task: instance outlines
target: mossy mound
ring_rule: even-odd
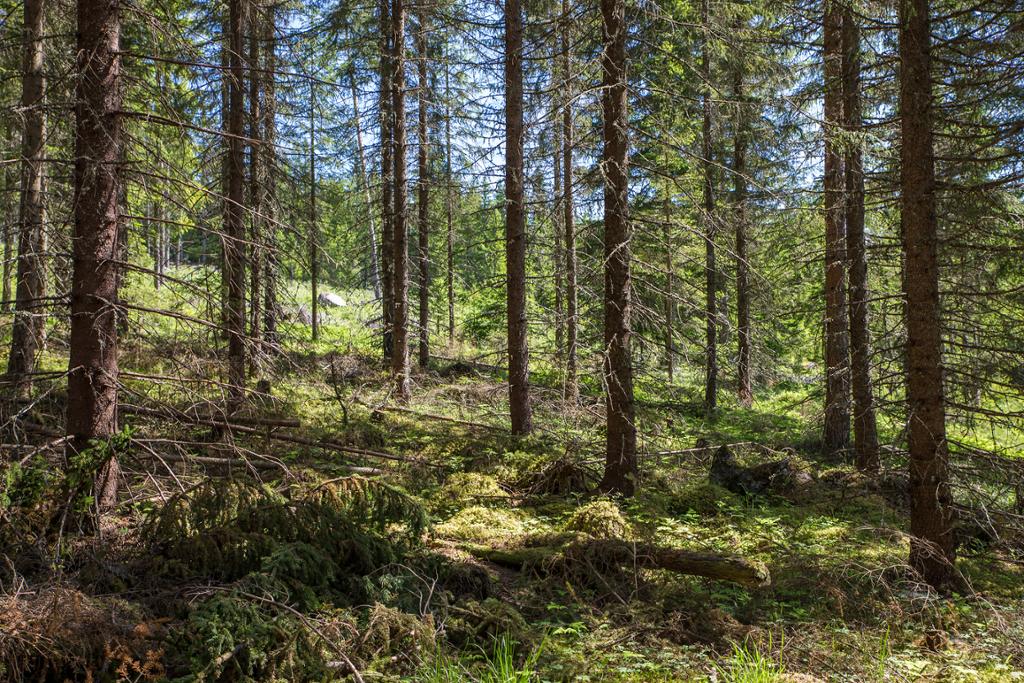
[[[462,541],[493,544],[505,544],[521,537],[526,533],[527,528],[524,516],[517,511],[483,507],[484,506],[473,506],[461,510],[447,521],[434,527],[436,534],[442,537]]]
[[[531,633],[527,622],[519,611],[510,604],[494,598],[489,598],[482,601],[471,601],[460,607],[453,607],[446,623],[446,634],[449,641],[462,648],[473,644],[490,646],[497,638],[504,637],[521,644],[532,642]]]
[[[632,526],[625,518],[615,502],[607,499],[599,499],[586,504],[576,510],[563,525],[563,531],[573,533],[580,534],[599,539],[615,538],[628,539],[632,537]]]
[[[669,512],[680,515],[694,513],[703,517],[719,514],[724,510],[738,505],[740,501],[738,496],[721,486],[705,480],[691,482],[673,490],[666,501]]]
[[[439,491],[438,500],[442,507],[453,510],[464,508],[471,505],[506,505],[509,494],[499,484],[495,477],[481,473],[471,472],[453,473],[445,482]]]

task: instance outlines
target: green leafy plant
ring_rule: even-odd
[[[776,683],[785,672],[781,657],[775,661],[755,643],[747,642],[741,643],[733,643],[731,655],[724,666],[716,664],[715,668],[720,680],[724,683]],[[769,641],[766,650],[771,650],[771,637]]]
[[[519,659],[515,641],[507,634],[502,634],[495,639],[492,651],[485,654],[485,670],[480,679],[480,683],[528,683],[536,678],[535,668],[544,646],[544,641],[527,653],[521,665],[517,663]]]

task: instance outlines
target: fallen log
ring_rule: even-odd
[[[572,562],[575,558],[592,557],[607,565],[615,565],[645,569],[657,569],[735,583],[747,587],[758,587],[770,584],[770,573],[762,564],[741,557],[691,551],[613,539],[593,539],[571,543],[565,546],[549,546],[510,548],[495,548],[467,543],[461,547],[477,558],[515,569],[533,567],[543,570],[561,562]]]

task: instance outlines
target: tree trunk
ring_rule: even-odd
[[[6,313],[10,311],[11,293],[11,268],[13,256],[12,251],[12,224],[8,217],[11,212],[7,201],[9,189],[9,185],[7,168],[3,166],[0,170],[0,183],[2,183],[2,202],[0,202],[0,210],[3,216],[2,222],[3,238],[3,261],[0,267],[2,287],[0,287],[0,312]],[[7,138],[6,134],[3,139],[6,144]]]
[[[77,81],[75,106],[74,229],[72,260],[70,352],[67,394],[67,451],[69,457],[86,450],[94,440],[108,440],[117,430],[118,359],[117,354],[117,267],[122,129],[121,121],[122,99],[119,0],[77,0]],[[115,458],[103,465],[95,481],[95,502],[100,511],[112,508],[116,501],[119,468]]]
[[[380,136],[381,140],[381,234],[382,314],[382,350],[384,359],[390,363],[393,355],[394,313],[394,163],[394,118],[392,85],[394,70],[392,51],[393,29],[392,25],[391,0],[380,0],[380,99],[379,106],[381,118]]]
[[[251,206],[251,230],[249,300],[250,304],[249,319],[249,333],[256,351],[252,356],[253,370],[258,377],[262,374],[259,368],[263,336],[261,302],[262,277],[265,271],[263,264],[265,256],[264,240],[265,226],[265,176],[263,146],[263,119],[262,83],[265,79],[261,70],[261,10],[258,0],[249,0],[248,23],[250,69],[248,73],[249,83],[249,191]]]
[[[451,113],[450,62],[446,59],[445,66],[445,93],[446,111],[445,122],[446,154],[446,218],[447,226],[446,263],[448,318],[448,341],[450,347],[454,341],[455,316],[454,293],[454,258],[453,181],[452,168]]]
[[[27,395],[32,386],[31,374],[36,368],[36,357],[44,342],[46,315],[44,298],[46,294],[45,263],[45,190],[44,167],[46,129],[45,125],[44,36],[44,0],[24,0],[24,37],[22,73],[22,105],[24,122],[21,147],[22,167],[15,310],[7,372],[10,378],[16,381],[15,395]]]
[[[824,188],[825,252],[825,355],[826,375],[823,444],[827,453],[836,454],[844,452],[849,446],[850,393],[849,338],[846,298],[846,233],[843,202],[844,190],[844,174],[841,147],[837,139],[843,120],[842,63],[842,7],[839,0],[825,0],[823,38],[824,72]]]
[[[562,148],[560,122],[558,118],[559,109],[556,98],[552,111],[551,125],[553,160],[551,225],[552,223],[552,265],[554,272],[554,295],[555,355],[556,367],[561,369],[564,357],[564,270],[563,263],[564,249],[562,244],[564,235],[559,204],[562,193]],[[553,68],[551,80],[552,90],[557,92],[556,76]]]
[[[865,197],[863,163],[860,139],[847,146],[845,175],[846,204],[845,208],[847,255],[849,262],[849,296],[851,383],[854,406],[853,416],[855,460],[857,468],[866,472],[876,472],[879,468],[879,448],[870,367],[869,300],[864,201]],[[854,135],[861,131],[860,37],[855,15],[848,3],[844,8],[843,25],[843,68],[844,114],[846,129]]]
[[[519,569],[530,567],[542,571],[550,571],[561,565],[567,569],[576,564],[584,567],[588,558],[599,558],[602,565],[607,566],[612,564],[639,569],[655,569],[731,582],[752,588],[770,585],[769,571],[759,563],[735,556],[697,552],[637,543],[616,539],[594,539],[572,542],[565,547],[543,546],[519,548],[493,548],[472,544],[463,544],[463,548],[475,557],[503,566]]]
[[[245,356],[245,227],[243,214],[245,197],[244,186],[245,173],[243,137],[245,133],[243,103],[243,15],[242,0],[229,0],[228,95],[228,148],[226,205],[224,247],[224,277],[227,289],[226,324],[228,336],[228,362],[229,408],[236,409],[244,399],[246,363]]]
[[[637,466],[631,348],[631,235],[628,200],[628,135],[627,96],[625,0],[601,0],[603,50],[601,58],[602,72],[603,145],[601,168],[604,179],[604,372],[607,423],[605,472],[599,487],[602,491],[631,496],[636,488]]]
[[[572,62],[570,36],[570,0],[562,0],[561,35],[561,47],[563,62],[563,88],[565,92],[562,127],[563,162],[562,167],[563,202],[563,222],[565,257],[566,356],[564,397],[567,402],[574,405],[579,402],[579,391],[577,375],[578,331],[577,260],[574,215],[574,134],[572,100],[573,95],[572,80]]]
[[[409,355],[408,246],[407,212],[408,194],[406,171],[406,141],[405,86],[404,60],[405,14],[404,0],[394,0],[392,22],[392,68],[391,89],[392,93],[394,150],[393,156],[394,174],[393,245],[394,290],[393,341],[391,364],[397,400],[405,403],[410,397]]]
[[[526,238],[525,227],[523,145],[524,130],[523,115],[523,22],[521,0],[505,0],[504,11],[505,33],[505,93],[506,137],[505,190],[505,220],[508,365],[508,375],[511,425],[513,434],[523,435],[532,432],[532,415],[529,390],[526,297]]]
[[[370,278],[375,300],[380,300],[382,295],[380,277],[377,244],[376,226],[374,221],[372,199],[363,143],[357,89],[355,68],[354,63],[349,72],[353,110],[353,120],[356,131],[357,153],[359,180],[363,186],[368,213],[368,235],[370,246]]]
[[[734,137],[733,172],[733,188],[736,264],[738,364],[738,400],[743,407],[750,407],[753,399],[751,373],[750,289],[749,284],[749,268],[747,248],[747,179],[746,156],[749,137],[746,105],[743,84],[743,68],[737,67],[734,77],[734,97],[737,109]]]
[[[671,212],[671,182],[666,178],[664,190],[665,194],[663,201],[663,231],[666,259],[665,314],[666,325],[665,330],[665,348],[668,380],[669,384],[674,383],[675,367],[674,330],[674,271],[673,254],[674,246],[672,237]]]
[[[705,320],[706,338],[704,407],[707,415],[712,415],[717,407],[717,377],[718,373],[717,344],[718,333],[716,244],[717,224],[715,202],[712,158],[713,154],[711,85],[709,0],[701,0],[701,21],[703,29],[701,68],[703,82],[702,110],[703,221],[705,234]]]
[[[429,261],[429,198],[430,192],[429,149],[430,143],[427,117],[429,102],[427,31],[428,14],[425,5],[421,5],[419,11],[419,24],[417,36],[418,66],[418,191],[417,203],[418,221],[418,264],[419,286],[418,309],[419,336],[418,363],[421,368],[426,368],[429,364],[430,353],[429,344],[429,298],[430,284]]]
[[[155,225],[154,276],[154,281],[155,289],[159,289],[163,284],[166,261],[166,242],[167,236],[162,204],[159,202],[152,206],[152,221]]]
[[[277,346],[277,275],[279,261],[277,239],[277,197],[276,180],[277,176],[276,141],[276,105],[275,96],[276,44],[276,4],[270,1],[265,8],[266,17],[264,22],[266,61],[266,72],[263,76],[264,119],[263,146],[263,165],[266,177],[265,198],[266,251],[264,257],[263,295],[264,339],[266,346],[271,349]]]
[[[315,94],[311,83],[308,135],[309,133],[309,205],[308,250],[311,285],[311,336],[313,342],[317,342],[319,338],[319,271],[320,267],[319,244],[319,234],[317,210],[317,189],[315,135]]]
[[[901,224],[904,260],[903,289],[906,301],[907,333],[906,345],[911,533],[910,563],[931,586],[944,587],[951,582],[955,556],[948,468],[948,446],[946,441],[938,275],[938,247],[932,119],[933,101],[930,59],[930,24],[928,0],[901,0],[899,4],[899,22],[901,153]]]

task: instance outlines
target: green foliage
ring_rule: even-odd
[[[294,616],[280,613],[238,592],[227,592],[196,603],[181,626],[172,633],[169,639],[174,651],[180,653],[183,660],[177,667],[188,669],[189,674],[177,680],[200,683],[224,680],[253,681],[272,680],[282,677],[292,680],[317,680],[327,674],[325,657],[314,637]]]
[[[756,644],[748,641],[741,644],[733,643],[731,657],[722,665],[716,664],[715,669],[719,675],[719,679],[724,683],[776,683],[782,680],[784,669],[781,659],[776,662]],[[771,647],[770,639],[767,647]]]
[[[417,683],[462,683],[467,680],[468,675],[457,659],[439,649],[428,662],[420,667],[413,680]]]
[[[427,519],[420,504],[395,487],[376,480],[352,477],[313,485],[296,485],[279,491],[247,480],[208,481],[175,496],[151,519],[143,534],[184,573],[232,581],[244,578],[283,599],[296,600],[308,606],[316,605],[318,590],[329,587],[362,595],[360,578],[398,559],[405,550],[418,543]]]
[[[129,450],[132,436],[131,428],[126,428],[107,439],[92,441],[89,447],[69,456],[65,467],[55,467],[42,456],[37,456],[25,463],[13,462],[3,465],[0,471],[0,520],[5,521],[0,527],[0,541],[12,547],[31,543],[34,539],[50,534],[60,518],[80,517],[89,513],[92,507],[94,481],[101,467],[113,458],[118,458]]]
[[[480,678],[480,683],[528,683],[536,679],[535,668],[543,648],[543,643],[529,651],[520,665],[515,641],[507,634],[502,634],[494,640],[493,648],[486,658],[486,668],[484,673]]]

